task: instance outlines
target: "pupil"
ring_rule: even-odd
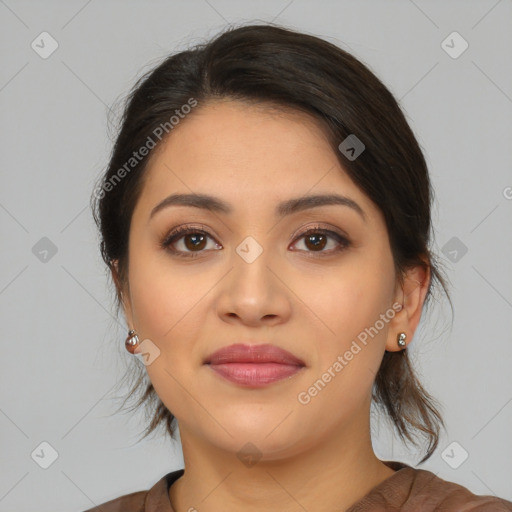
[[[308,238],[310,242],[313,241],[312,243],[313,247],[317,248],[319,247],[323,247],[324,244],[322,243],[326,240],[320,240],[325,238],[324,235],[320,234],[321,235],[315,234],[311,235],[310,234]]]
[[[188,240],[193,240],[190,244],[191,247],[187,247],[190,249],[191,248],[198,248],[203,241],[205,237],[201,234],[190,234]]]

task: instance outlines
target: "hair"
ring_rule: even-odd
[[[445,280],[430,246],[432,234],[431,209],[433,194],[425,159],[414,135],[393,95],[365,65],[349,53],[331,43],[317,37],[272,24],[259,24],[228,28],[210,40],[169,56],[137,80],[126,99],[120,127],[108,165],[91,198],[94,219],[99,229],[101,254],[115,283],[118,312],[122,302],[121,291],[127,288],[128,242],[131,217],[144,184],[145,171],[151,154],[134,159],[133,154],[151,142],[158,149],[172,133],[171,120],[175,113],[191,111],[184,108],[195,100],[200,107],[217,100],[232,100],[302,112],[314,117],[325,131],[334,152],[351,179],[379,208],[385,218],[396,274],[401,284],[407,269],[419,265],[430,271],[428,288],[423,308],[429,307],[435,286],[440,285],[451,303]],[[445,426],[435,400],[420,383],[413,368],[407,350],[385,353],[373,385],[372,401],[386,413],[403,442],[419,445],[418,436],[426,437],[426,454],[419,463],[428,459],[438,446],[440,429]],[[146,403],[146,416],[151,419],[143,437],[147,436],[163,423],[172,439],[175,433],[176,419],[159,398],[151,383],[146,381],[145,389],[133,409]],[[337,148],[351,134],[364,143],[365,149],[356,159],[349,159]],[[125,401],[141,388],[147,372],[137,360],[139,375]],[[134,376],[130,368],[126,375]]]

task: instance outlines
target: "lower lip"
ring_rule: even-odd
[[[279,363],[224,363],[222,364],[209,364],[210,368],[226,379],[237,384],[249,387],[259,388],[270,384],[293,376],[303,368],[302,366],[281,364]]]

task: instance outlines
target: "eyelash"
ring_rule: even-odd
[[[194,258],[199,256],[206,250],[183,252],[172,248],[172,244],[189,234],[201,234],[213,238],[206,230],[192,226],[181,226],[168,234],[162,241],[160,247],[179,257],[190,258]],[[327,251],[300,251],[305,252],[312,253],[313,257],[317,257],[316,254],[323,258],[322,254],[331,255],[344,250],[351,246],[351,242],[344,236],[334,231],[318,227],[309,228],[305,231],[301,233],[296,237],[296,241],[313,234],[319,234],[328,236],[334,239],[341,245],[335,249]]]

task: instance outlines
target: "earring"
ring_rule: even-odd
[[[405,338],[406,340],[406,333],[402,332],[398,334],[397,339],[397,343],[399,347],[404,348],[406,345]]]
[[[125,341],[125,346],[128,352],[132,354],[134,354],[137,347],[138,347],[139,343],[139,339],[137,335],[135,330],[129,330],[128,335],[128,336]]]

